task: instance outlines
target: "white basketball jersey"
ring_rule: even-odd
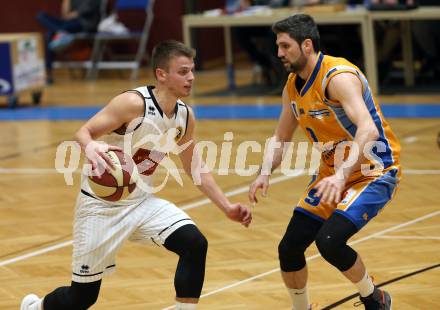
[[[162,159],[171,151],[170,146],[176,146],[176,143],[185,135],[187,128],[189,114],[188,107],[181,100],[177,100],[173,116],[168,118],[159,105],[154,96],[153,91],[154,86],[143,86],[129,91],[138,93],[144,100],[145,105],[144,110],[144,116],[134,120],[125,128],[100,137],[99,140],[111,145],[118,146],[122,148],[124,152],[130,156],[136,164],[138,172],[137,175],[136,189],[124,199],[114,202],[105,201],[106,203],[119,205],[134,204],[139,203],[153,193],[154,189],[152,181],[152,176]],[[88,176],[83,173],[81,184],[81,191],[85,194],[100,199],[94,195],[88,181]]]

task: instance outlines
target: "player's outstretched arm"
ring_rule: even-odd
[[[91,162],[93,169],[100,167],[108,168],[107,166],[113,167],[113,164],[106,152],[110,150],[121,150],[119,147],[103,144],[94,140],[105,134],[110,133],[118,129],[129,126],[130,122],[143,114],[144,104],[142,100],[137,94],[126,92],[115,97],[101,110],[84,124],[75,134],[75,140],[79,143],[84,151],[86,156]]]
[[[198,153],[195,144],[193,136],[195,120],[192,110],[190,109],[187,131],[181,141],[179,141],[179,145],[186,145],[185,149],[179,154],[181,160],[185,171],[193,180],[200,190],[216,205],[222,210],[229,219],[239,222],[245,226],[248,227],[252,219],[252,215],[250,210],[246,205],[239,203],[231,203],[217,184],[212,175],[206,168],[205,164]]]
[[[256,195],[258,190],[261,189],[264,198],[267,194],[270,174],[280,165],[283,157],[284,147],[284,143],[291,141],[294,132],[297,126],[297,121],[292,111],[292,109],[286,88],[284,88],[282,98],[282,110],[276,130],[274,135],[267,144],[263,157],[263,163],[256,179],[250,186],[248,196],[250,202],[254,204],[258,202]]]

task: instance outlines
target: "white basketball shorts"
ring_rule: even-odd
[[[80,193],[78,197],[75,214],[72,265],[73,272],[72,281],[83,283],[93,282],[101,279],[103,275],[113,272],[115,268],[115,256],[126,239],[139,242],[156,245],[162,247],[169,235],[182,226],[189,224],[196,225],[187,214],[173,204],[165,200],[150,196],[140,204],[124,206],[114,206]]]

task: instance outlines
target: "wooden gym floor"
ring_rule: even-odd
[[[61,141],[70,140],[83,121],[42,121],[0,121],[0,209],[2,215],[0,219],[0,309],[17,309],[23,296],[32,292],[42,296],[56,287],[70,283],[71,246],[73,210],[79,184],[79,174],[74,174],[74,186],[65,185],[63,176],[54,170],[55,149]],[[440,305],[440,217],[438,183],[440,179],[440,151],[436,142],[440,124],[440,118],[402,119],[391,118],[390,123],[402,143],[401,163],[405,171],[400,188],[393,202],[375,219],[351,240],[355,249],[360,252],[377,284],[382,284],[393,295],[394,309],[438,309]],[[289,220],[294,206],[309,180],[310,176],[285,177],[277,173],[272,179],[269,195],[254,208],[253,223],[248,229],[229,221],[185,178],[183,188],[173,181],[158,195],[186,209],[209,240],[206,277],[199,309],[289,309],[290,303],[279,274],[277,255],[277,246]],[[174,305],[173,279],[177,258],[174,254],[158,248],[126,243],[118,256],[116,273],[104,279],[99,299],[93,309],[163,309]],[[121,91],[151,81],[150,75],[136,83],[110,77],[92,83],[62,76],[54,85],[45,90],[43,106],[97,105],[102,104]],[[323,309],[355,293],[354,287],[320,257],[316,248],[313,244],[308,251],[311,300]],[[272,134],[276,120],[199,120],[197,130],[198,140],[213,140],[220,148],[225,130],[234,132],[233,156],[238,144],[245,140],[254,140],[261,143]],[[198,95],[185,100],[191,104],[252,104],[271,105],[280,103],[279,97],[205,97]],[[233,201],[247,202],[247,189],[253,177],[230,176],[215,176],[220,185]],[[196,85],[197,94],[226,86],[223,70],[198,74]],[[412,103],[440,103],[440,96],[389,96],[380,98],[382,102]],[[239,83],[249,82],[250,75],[246,70],[237,72]],[[336,306],[336,309],[354,309],[355,298]],[[251,153],[246,164],[258,164],[262,153]],[[297,133],[294,141],[305,141],[303,133]]]

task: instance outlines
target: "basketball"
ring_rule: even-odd
[[[110,157],[114,164],[115,168],[109,167],[110,172],[105,170],[101,176],[89,176],[89,184],[94,194],[98,197],[104,200],[113,202],[125,199],[129,194],[133,192],[136,187],[136,175],[135,164],[131,158],[126,154],[120,151],[108,151],[107,154]]]

